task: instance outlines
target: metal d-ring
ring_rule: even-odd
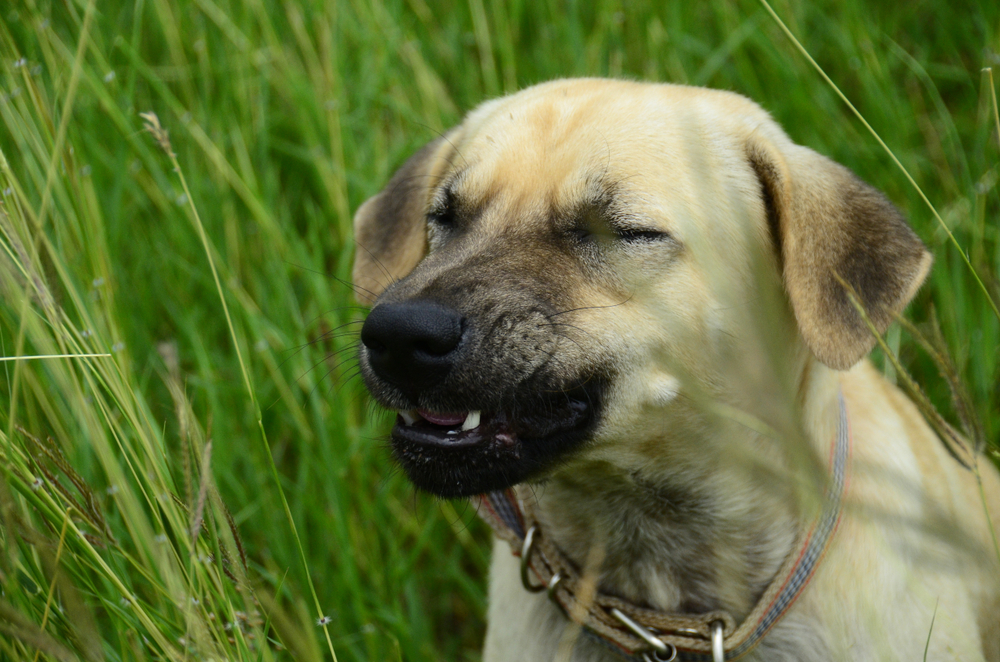
[[[523,542],[521,551],[520,568],[520,573],[522,584],[526,590],[533,593],[537,593],[547,589],[546,584],[532,584],[529,575],[530,563],[530,557],[532,553],[537,532],[537,526],[533,526],[528,529]]]
[[[677,656],[676,648],[668,644],[669,652],[665,658],[662,654],[653,650],[652,654],[648,653],[643,653],[642,656],[643,662],[673,662]]]
[[[642,654],[643,662],[673,662],[677,656],[677,651],[676,647],[654,636],[648,629],[637,623],[618,609],[612,607],[609,612],[632,632],[646,643],[653,650]]]
[[[724,624],[722,620],[717,620],[710,623],[711,640],[712,648],[713,662],[725,662],[725,655],[723,639],[724,631]]]
[[[552,576],[546,586],[547,594],[550,599],[558,604],[558,601],[556,595],[556,589],[562,579],[561,573],[554,573]]]

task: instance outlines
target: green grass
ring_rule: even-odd
[[[599,75],[706,85],[741,92],[763,104],[796,140],[843,162],[896,201],[937,256],[933,273],[908,315],[920,325],[935,315],[990,443],[1000,437],[1000,324],[962,254],[891,159],[757,2],[580,2],[572,0],[392,0],[370,3],[264,0],[101,0],[90,13],[87,0],[23,0],[0,7],[0,352],[5,356],[95,353],[105,357],[4,362],[0,386],[0,659],[182,659],[314,659],[477,660],[483,629],[488,533],[465,505],[419,496],[392,465],[384,441],[388,420],[370,407],[355,373],[353,347],[362,313],[350,291],[351,213],[411,153],[483,99],[558,76]],[[993,299],[1000,302],[1000,147],[985,66],[1000,70],[1000,4],[993,2],[781,2],[773,8],[900,159],[938,210]],[[952,406],[947,383],[910,335],[895,328],[886,341],[948,417]],[[167,131],[189,191],[138,113],[154,111]]]

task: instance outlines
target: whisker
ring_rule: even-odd
[[[618,303],[601,306],[587,306],[570,309],[547,315],[547,318],[551,319],[551,318],[570,313],[585,310],[591,310],[613,308],[626,304],[634,297],[634,292],[626,299]]]
[[[343,349],[324,354],[321,359],[310,366],[309,368],[299,375],[297,379],[301,379],[314,370],[320,365],[327,362],[331,356],[336,356],[346,349],[350,348],[341,348]],[[319,385],[320,382],[327,377],[340,366],[351,359],[347,359],[336,365],[330,370],[323,374],[321,378],[317,380],[316,384],[310,394],[311,395]]]
[[[286,260],[284,260],[285,263],[296,268],[313,273],[324,277],[332,279],[340,283],[353,290],[357,295],[366,294],[365,298],[374,303],[377,296],[374,292],[353,283],[347,281],[331,274],[327,274]]]
[[[469,163],[455,144],[443,132],[423,123],[415,122],[416,125],[420,126],[437,135],[437,137],[448,143],[454,150],[455,154],[462,158],[467,168],[469,167]],[[454,165],[454,161],[450,158],[448,159],[449,165]]]
[[[355,245],[366,253],[376,265],[385,277],[388,282],[383,285],[383,289],[386,289],[398,281],[372,251],[355,239]],[[371,300],[373,304],[378,296],[373,292],[367,290],[372,296]]]
[[[346,326],[361,322],[361,321],[348,322],[328,331],[316,338],[298,346],[288,348],[280,351],[279,353],[291,352],[291,354],[285,357],[279,362],[278,367],[282,367],[293,358],[306,348],[317,344],[326,340],[331,340],[355,335],[357,332],[352,331],[338,334],[336,332]]]

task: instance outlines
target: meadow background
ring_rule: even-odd
[[[596,75],[705,85],[744,93],[767,108],[795,140],[846,164],[897,202],[936,257],[933,274],[907,314],[919,325],[936,318],[988,442],[995,449],[1000,430],[997,316],[988,297],[1000,301],[1000,147],[987,67],[1000,79],[1000,3],[984,0],[886,2],[774,0],[774,9],[912,173],[961,247],[957,248],[912,185],[757,1],[677,2],[542,0],[101,0],[6,0],[0,7],[0,351],[1,355],[108,354],[91,358],[3,361],[0,387],[0,659],[200,659],[477,660],[482,636],[489,534],[466,505],[418,495],[392,464],[384,441],[390,420],[370,406],[355,372],[354,345],[364,310],[349,289],[352,211],[383,185],[405,158],[484,99],[560,76]],[[896,326],[886,342],[952,421],[951,392],[932,360]],[[169,134],[174,163],[139,114],[152,111]]]

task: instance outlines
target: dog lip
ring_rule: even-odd
[[[423,422],[447,428],[459,428],[462,433],[478,428],[482,419],[482,411],[478,410],[456,413],[443,413],[435,412],[425,409],[412,409],[398,410],[397,415],[405,426],[413,426]],[[457,430],[449,429],[447,434],[456,434]]]
[[[447,420],[458,418],[457,423],[442,425],[424,417],[424,411],[419,409],[422,419],[411,423],[403,416],[403,412],[399,412],[396,424],[391,433],[394,440],[408,442],[420,445],[441,448],[454,448],[475,446],[487,441],[489,437],[480,426],[467,430],[463,430],[458,427],[465,420],[466,416],[456,417]],[[439,417],[438,420],[446,420]]]
[[[456,413],[441,413],[422,408],[398,411],[396,424],[391,433],[394,440],[442,448],[466,447],[481,444],[509,448],[515,447],[521,439],[542,439],[556,433],[576,427],[587,417],[588,404],[579,400],[570,400],[559,415],[537,413],[515,418],[508,412],[485,412],[478,410]]]
[[[503,407],[498,410],[471,410],[466,413],[465,423],[475,423],[475,414],[479,414],[479,425],[464,431],[461,423],[449,426],[436,425],[422,416],[422,409],[400,410],[391,434],[393,453],[417,488],[445,498],[468,496],[505,488],[540,475],[588,439],[599,417],[604,380],[596,379],[569,391],[550,392],[530,399],[511,400],[511,408]],[[435,406],[424,404],[427,412],[442,411],[451,408]]]

